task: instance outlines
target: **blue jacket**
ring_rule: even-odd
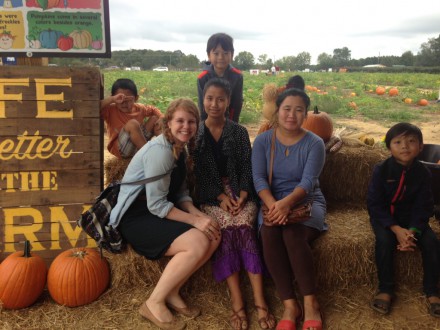
[[[145,188],[147,206],[150,212],[164,219],[175,205],[167,199],[171,177],[171,173],[158,180],[142,185],[122,185],[118,196],[118,200],[110,215],[109,225],[116,227],[129,207],[133,203],[144,188]],[[162,134],[150,141],[139,150],[136,153],[129,164],[123,177],[122,182],[131,182],[160,175],[168,172],[174,168],[176,161],[173,155],[172,146]],[[180,203],[186,201],[192,201],[185,183],[181,187],[176,199],[176,203]]]

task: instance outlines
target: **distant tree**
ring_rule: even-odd
[[[244,51],[238,54],[235,58],[233,62],[233,65],[239,69],[243,71],[245,71],[249,70],[254,67],[254,57],[250,52]]]
[[[324,53],[322,53],[318,55],[317,60],[317,64],[318,62],[317,68],[320,70],[328,70],[328,69],[333,67],[334,66],[334,62],[332,57],[330,54]]]
[[[311,57],[310,53],[306,52],[301,52],[296,56],[294,68],[296,70],[303,70],[309,67],[311,63]]]
[[[191,55],[182,56],[179,63],[177,67],[184,70],[187,69],[195,69],[199,67],[199,64],[200,62],[196,55],[189,54]]]
[[[272,58],[271,60],[267,54],[260,54],[257,60],[258,66],[261,69],[269,69],[272,67],[273,63]]]
[[[348,66],[351,59],[351,51],[346,47],[342,47],[344,48],[338,48],[333,50],[333,58],[335,66],[340,67]]]
[[[432,38],[428,39],[428,42],[422,44],[421,49],[417,57],[417,64],[423,66],[440,66],[440,34],[438,38]]]
[[[415,57],[414,54],[410,51],[406,51],[401,55],[400,64],[402,65],[409,66],[413,66],[415,61]]]
[[[296,57],[294,56],[285,56],[280,59],[275,61],[274,65],[277,66],[279,66],[281,70],[288,71],[294,71],[295,69],[295,65]]]

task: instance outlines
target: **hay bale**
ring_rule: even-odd
[[[375,147],[368,146],[358,141],[355,143],[348,139],[343,139],[343,146],[338,152],[328,154],[323,170],[320,177],[320,183],[321,189],[327,201],[332,201],[361,203],[365,203],[368,185],[374,165],[388,157],[388,153],[384,148],[373,146]]]
[[[105,256],[109,261],[111,269],[112,277],[111,286],[118,289],[122,288],[126,289],[140,285],[154,286],[158,281],[165,267],[171,258],[165,257],[158,260],[149,260],[138,254],[129,246],[123,254],[113,254],[103,251]],[[214,281],[211,270],[211,263],[207,262],[194,274],[183,288],[183,292],[187,291],[192,292],[204,292],[210,294],[224,295],[226,288],[225,283],[219,284]]]
[[[327,221],[330,230],[321,236],[314,244],[314,253],[317,277],[320,289],[327,290],[332,288],[347,289],[353,289],[360,286],[376,288],[377,284],[377,279],[374,255],[374,246],[375,238],[371,227],[367,210],[357,207],[347,207],[341,208],[340,206],[328,212]],[[412,285],[417,289],[421,288],[422,280],[422,266],[420,250],[413,252],[396,252],[395,265],[396,283],[404,283],[408,285]],[[432,218],[430,225],[440,238],[440,223]]]
[[[109,184],[110,182],[122,180],[123,176],[125,173],[127,167],[131,160],[131,158],[121,159],[120,159],[116,157],[111,157],[107,159],[106,159],[104,163],[105,183],[105,185]]]

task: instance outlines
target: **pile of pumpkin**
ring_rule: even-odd
[[[393,87],[389,89],[388,94],[390,96],[398,96],[399,94],[398,88],[394,87]],[[386,89],[384,87],[380,86],[379,85],[376,89],[376,94],[379,95],[383,95],[386,93]],[[426,106],[430,103],[427,100],[422,98],[417,101],[417,105],[422,106]],[[412,104],[413,99],[406,97],[408,98],[404,98],[404,103],[408,104]]]
[[[88,304],[96,300],[107,288],[110,282],[110,269],[107,261],[95,249],[87,248],[73,248],[60,253],[53,261],[48,270],[45,261],[39,256],[30,252],[30,243],[26,240],[24,250],[10,254],[0,265],[0,306],[6,309],[19,309],[28,307],[35,303],[43,292],[46,286],[53,300],[59,304],[70,307],[75,307]]]

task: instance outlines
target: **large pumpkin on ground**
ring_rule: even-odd
[[[314,133],[322,138],[325,142],[329,141],[332,135],[333,131],[333,124],[332,120],[329,115],[325,112],[320,112],[317,106],[315,106],[314,111],[309,111],[307,116],[303,123],[302,127]]]
[[[430,103],[425,99],[420,99],[417,104],[421,106],[426,106]]]
[[[388,93],[389,93],[389,96],[397,96],[398,94],[398,89],[394,87],[390,89]]]
[[[377,95],[381,95],[385,94],[385,88],[380,86],[376,88],[376,93]]]
[[[25,308],[33,304],[42,293],[46,284],[47,272],[47,267],[44,261],[41,257],[30,252],[29,241],[25,241],[25,245],[24,252],[21,251],[10,254],[0,265],[0,305],[7,309],[16,309]]]
[[[70,307],[74,307],[88,304],[94,301],[105,291],[109,284],[110,280],[110,271],[108,263],[95,249],[87,248],[73,248],[65,251],[58,255],[53,261],[49,269],[47,282],[50,295],[58,304],[64,305]]]
[[[84,49],[89,48],[92,44],[92,36],[90,32],[86,30],[74,30],[68,35],[73,38],[73,43],[74,47],[80,49]]]

